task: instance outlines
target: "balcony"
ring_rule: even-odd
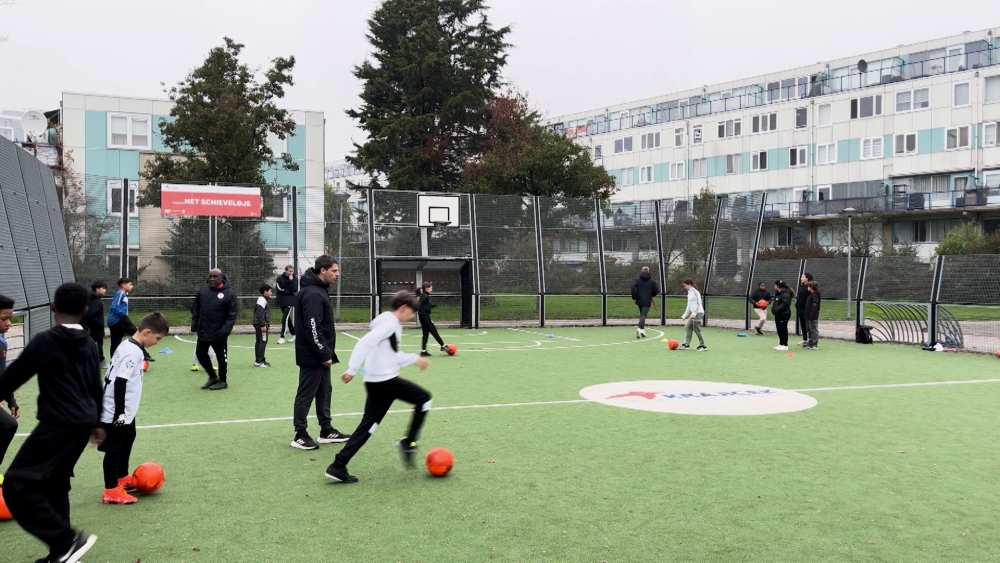
[[[764,220],[773,220],[789,218],[818,217],[836,215],[847,208],[853,208],[861,212],[874,212],[878,211],[891,212],[920,211],[959,209],[983,206],[1000,206],[1000,188],[982,188],[969,190],[942,192],[902,193],[869,197],[863,197],[817,201],[781,203],[765,205]]]

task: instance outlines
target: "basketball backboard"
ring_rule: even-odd
[[[418,198],[419,217],[418,222],[418,227],[433,227],[445,223],[450,227],[460,227],[459,209],[460,205],[460,196],[424,195],[420,194]]]

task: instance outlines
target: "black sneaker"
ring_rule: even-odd
[[[335,466],[331,464],[326,470],[325,475],[328,478],[337,483],[358,483],[358,478],[349,474],[345,468]]]
[[[686,343],[682,343],[680,346],[680,349],[686,350],[690,349],[690,345]]]
[[[758,335],[763,335],[763,333],[760,327],[755,327],[755,330]]]
[[[307,434],[303,434],[296,437],[290,444],[291,447],[303,450],[315,450],[319,449],[319,445]]]
[[[697,347],[696,351],[707,351],[707,347],[705,345],[701,345]]]
[[[216,377],[210,377],[206,382],[206,383],[201,386],[201,389],[205,390],[209,389],[219,382],[220,380]]]
[[[447,352],[448,350],[447,345],[441,345],[440,347],[440,351],[443,352]]]
[[[331,429],[322,430],[319,435],[317,441],[322,444],[329,443],[342,443],[347,441],[351,437],[350,434],[344,434],[334,428],[329,428]]]
[[[97,535],[88,535],[81,532],[77,532],[71,548],[67,553],[60,557],[55,557],[50,554],[48,560],[57,563],[77,563],[82,557],[95,543],[97,539]]]
[[[151,362],[155,362],[156,360],[152,357],[148,355],[147,354],[144,358],[145,361]]]
[[[414,458],[417,450],[416,446],[417,446],[416,442],[409,442],[405,437],[396,442],[397,447],[404,467],[411,469],[415,468]]]
[[[209,387],[209,390],[224,390],[228,388],[228,382],[219,380],[214,384]]]
[[[424,350],[420,352],[420,356],[423,357],[430,357],[433,355],[428,352],[429,351]]]

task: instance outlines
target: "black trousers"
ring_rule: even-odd
[[[109,327],[110,335],[110,356],[113,358],[115,352],[123,339],[132,336],[138,330],[127,315],[114,324]]]
[[[444,343],[430,317],[426,315],[418,315],[419,323],[422,329],[422,344],[421,349],[426,351],[428,339],[429,335],[433,335],[434,339],[438,342],[439,346],[444,346]]]
[[[639,315],[638,329],[644,329],[647,316],[651,306],[640,306],[639,309],[640,317]]]
[[[6,472],[2,490],[7,507],[23,529],[49,546],[50,553],[61,554],[69,550],[77,532],[71,527],[69,494],[74,467],[87,445],[91,431],[77,428],[64,428],[42,422],[36,427],[25,441]]]
[[[91,338],[97,346],[99,353],[100,362],[105,362],[104,348],[103,343],[105,335],[103,326],[99,328],[94,327],[89,330]]]
[[[106,489],[116,488],[119,479],[130,474],[129,467],[130,457],[136,436],[136,427],[135,420],[130,424],[116,427],[112,424],[101,423],[106,433],[105,440],[98,449],[106,454],[103,461],[104,485]]]
[[[221,341],[208,341],[198,338],[196,345],[196,356],[200,364],[208,374],[211,379],[217,377],[222,381],[227,381],[227,369],[228,365],[227,356],[227,340]],[[218,364],[218,375],[212,364],[210,356],[208,351],[210,347],[213,351],[214,350]]]
[[[335,456],[334,465],[338,467],[345,467],[353,457],[367,441],[377,428],[395,400],[399,399],[414,405],[414,410],[406,440],[408,442],[416,442],[428,410],[431,406],[431,394],[414,383],[399,377],[382,382],[365,382],[367,397],[362,420],[341,451]]]
[[[332,427],[331,406],[332,396],[331,367],[327,366],[317,367],[300,367],[298,388],[296,394],[293,413],[293,424],[296,436],[306,433],[308,425],[307,419],[310,408],[315,400],[317,418],[321,431]]]
[[[788,325],[790,319],[786,317],[787,318],[775,318],[775,323],[776,329],[779,339],[779,346],[788,346]]]
[[[9,414],[8,409],[0,408],[0,464],[2,464],[7,450],[17,431],[18,427],[18,421]]]
[[[293,336],[295,335],[295,331],[292,312],[293,312],[293,306],[283,305],[281,307],[282,314],[281,327],[279,338],[284,338],[286,329],[287,327],[289,334]]]
[[[256,339],[255,340],[255,362],[259,364],[265,362],[265,355],[268,338],[268,327],[256,325],[254,325]]]

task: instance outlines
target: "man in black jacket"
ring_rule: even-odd
[[[295,344],[296,364],[300,367],[298,387],[294,403],[293,420],[295,436],[290,445],[295,448],[306,450],[315,450],[319,447],[307,432],[307,418],[311,404],[315,401],[317,418],[320,426],[319,443],[331,443],[346,442],[350,435],[342,433],[332,427],[332,419],[330,411],[332,395],[331,366],[339,361],[335,349],[336,340],[332,308],[329,295],[329,286],[339,276],[339,266],[336,260],[327,254],[316,258],[314,267],[307,270],[302,277],[294,311],[294,323],[300,330]]]
[[[808,292],[806,288],[807,283],[814,280],[813,274],[806,272],[800,278],[800,282],[798,290],[796,293],[796,335],[801,335],[803,345],[807,342],[808,336],[808,330],[806,325],[805,312],[805,307],[808,296]]]
[[[436,327],[431,319],[432,309],[436,306],[430,301],[430,297],[433,292],[433,286],[431,282],[425,281],[418,292],[419,306],[417,313],[419,323],[422,330],[422,344],[420,356],[424,357],[428,357],[432,355],[427,351],[427,345],[429,336],[433,336],[437,342],[441,351],[446,351],[446,347],[436,328]]]
[[[219,269],[212,269],[209,273],[207,283],[201,287],[195,298],[192,308],[192,316],[191,331],[197,334],[196,354],[199,362],[208,374],[208,379],[201,389],[222,390],[228,388],[227,375],[227,354],[228,338],[232,331],[238,314],[238,304],[236,296],[230,287],[227,279]],[[209,348],[214,350],[219,367],[217,376],[208,352]]]
[[[290,342],[295,342],[295,333],[294,316],[289,316],[295,304],[299,286],[299,278],[295,272],[295,268],[290,264],[285,267],[284,272],[278,276],[275,281],[276,303],[281,309],[282,313],[280,333],[277,344],[284,344],[286,327],[290,335]]]
[[[56,326],[33,337],[17,359],[0,376],[0,397],[5,397],[38,374],[37,425],[23,444],[5,474],[3,494],[8,508],[23,529],[48,545],[50,552],[46,561],[76,561],[95,544],[97,537],[71,528],[69,494],[74,467],[92,436],[98,442],[103,440],[103,431],[97,429],[103,393],[98,353],[88,332],[79,322],[86,311],[89,296],[86,288],[73,282],[57,287],[51,306]]]
[[[101,281],[94,281],[91,286],[91,290],[88,303],[87,312],[81,320],[81,324],[89,330],[91,337],[96,344],[99,352],[100,366],[102,369],[107,367],[107,363],[103,350],[103,342],[105,334],[104,311],[102,299],[106,292],[107,288],[105,283]]]
[[[642,267],[640,275],[634,281],[631,291],[632,298],[639,309],[639,319],[638,326],[636,330],[636,339],[646,337],[645,328],[645,321],[649,310],[653,303],[653,298],[659,295],[659,288],[657,282],[651,278],[649,267]]]

